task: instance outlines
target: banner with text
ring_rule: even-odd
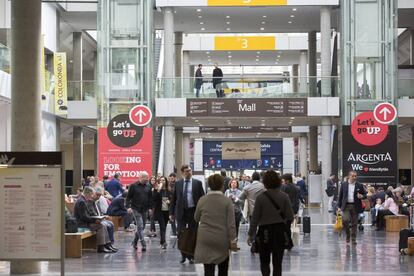
[[[350,126],[343,126],[342,138],[343,142],[343,162],[342,169],[345,176],[351,169],[358,173],[358,180],[362,183],[368,183],[374,186],[386,186],[391,185],[395,186],[397,182],[398,172],[398,160],[397,151],[398,139],[396,126],[390,125],[388,128],[388,133],[385,139],[381,143],[371,146],[362,145],[355,140]]]
[[[55,86],[54,92],[55,94],[55,114],[59,116],[67,116],[67,68],[66,53],[54,53],[54,64]]]
[[[152,176],[152,129],[135,126],[130,122],[128,114],[122,114],[113,118],[110,122],[107,128],[99,128],[98,133],[98,174],[101,179],[105,175],[111,177],[116,173],[120,174],[122,184],[130,184],[137,181],[140,172],[144,171]]]

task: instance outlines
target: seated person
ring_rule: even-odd
[[[86,186],[83,192],[80,196],[76,202],[74,209],[74,214],[77,221],[78,227],[84,227],[96,232],[98,249],[97,250],[98,253],[112,253],[117,251],[112,245],[109,236],[108,232],[108,228],[105,222],[100,219],[94,218],[95,212],[87,202],[93,201],[94,192],[95,192],[93,188]]]
[[[378,213],[379,210],[383,210],[385,208],[382,205],[383,202],[382,202],[381,198],[378,198],[377,197],[375,206],[372,208],[371,209],[372,226],[374,226],[376,224],[376,220]]]
[[[376,220],[377,229],[376,230],[378,231],[383,229],[385,225],[385,216],[392,215],[398,215],[399,211],[398,205],[396,204],[394,196],[392,192],[393,191],[387,190],[386,192],[387,198],[383,204],[383,209],[379,209],[378,212]]]
[[[125,200],[127,196],[128,192],[129,191],[124,191],[122,194],[113,199],[107,210],[107,215],[112,216],[120,216],[123,218],[125,231],[132,231],[134,230],[129,228],[129,227],[132,221],[132,217],[131,216],[127,211],[127,209],[125,205]]]
[[[95,193],[96,203],[102,213],[102,214],[106,214],[109,205],[109,201],[104,197],[104,190],[102,187],[98,186],[95,189]]]

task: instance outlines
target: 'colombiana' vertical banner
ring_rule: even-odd
[[[66,53],[54,53],[54,64],[55,86],[54,90],[55,94],[55,114],[61,116],[67,116],[67,70]]]

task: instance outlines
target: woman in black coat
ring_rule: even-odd
[[[167,248],[166,239],[166,229],[168,224],[169,218],[169,213],[170,205],[172,194],[171,190],[169,186],[167,178],[163,176],[157,182],[154,188],[153,193],[154,219],[159,222],[160,230],[160,242],[162,250]]]

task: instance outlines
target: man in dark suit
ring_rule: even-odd
[[[197,225],[194,219],[194,215],[197,204],[199,199],[204,196],[205,192],[203,188],[202,182],[196,179],[192,178],[192,171],[190,165],[183,165],[180,169],[184,178],[176,182],[171,202],[170,209],[170,220],[177,220],[177,226],[178,234],[180,235],[181,230],[185,229],[188,225],[188,228],[197,231]],[[185,254],[181,252],[182,256],[181,263],[183,263],[188,259],[191,264],[194,263],[193,257]]]
[[[363,212],[362,204],[361,199],[366,198],[366,192],[362,184],[357,181],[357,171],[350,171],[348,175],[348,180],[342,183],[339,196],[338,203],[338,211],[341,210],[343,214],[343,220],[344,226],[346,233],[346,242],[349,243],[351,236],[349,225],[351,222],[352,230],[352,244],[356,245],[356,239],[358,219],[358,215]]]
[[[194,84],[196,91],[196,97],[199,98],[200,92],[201,86],[202,88],[203,81],[202,68],[202,64],[199,64],[195,74],[195,86]]]

